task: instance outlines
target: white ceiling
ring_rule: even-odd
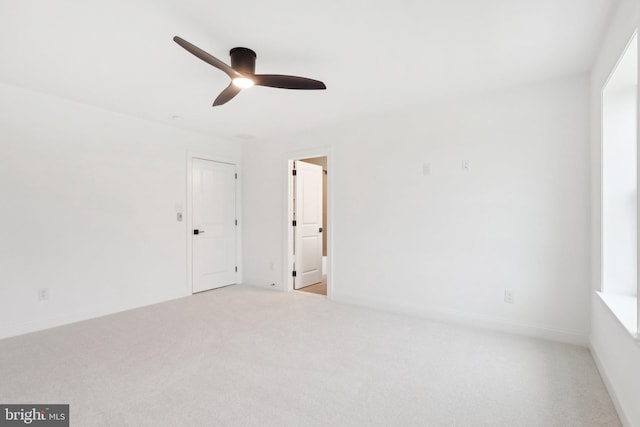
[[[219,136],[239,139],[272,136],[453,96],[588,71],[616,0],[326,0],[322,2],[297,0],[244,1],[116,0],[0,0],[0,82],[64,97],[106,109]],[[292,74],[323,80],[329,88],[325,91],[294,91],[257,87],[247,90],[225,105],[212,108],[211,103],[228,82],[227,75],[196,58],[171,40],[176,34],[228,63],[230,47],[246,46],[257,52],[256,73]]]

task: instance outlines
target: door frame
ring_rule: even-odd
[[[193,236],[192,232],[193,228],[193,211],[192,207],[193,197],[192,193],[193,189],[192,181],[193,163],[193,158],[234,165],[238,176],[235,183],[235,209],[238,220],[238,225],[236,228],[235,240],[236,254],[235,254],[238,271],[236,275],[236,283],[242,283],[242,250],[241,246],[242,238],[242,206],[241,201],[242,175],[239,170],[240,168],[239,162],[235,159],[198,152],[188,151],[186,158],[187,167],[186,180],[187,196],[186,205],[184,209],[186,219],[185,223],[186,241],[186,289],[189,294],[193,294],[193,251],[192,242]]]
[[[284,167],[286,171],[284,182],[285,191],[284,214],[285,222],[284,227],[285,231],[284,266],[283,270],[284,274],[285,291],[294,291],[292,274],[291,274],[295,260],[293,252],[293,228],[292,224],[293,218],[292,214],[293,210],[293,162],[308,158],[321,157],[327,157],[327,222],[324,226],[327,238],[327,299],[333,299],[334,289],[333,271],[334,267],[333,255],[333,181],[332,150],[330,146],[323,146],[308,149],[289,152],[285,154]]]

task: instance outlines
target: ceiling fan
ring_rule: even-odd
[[[253,50],[242,47],[237,47],[230,50],[231,62],[230,66],[194,45],[175,35],[173,40],[179,45],[200,59],[226,73],[231,79],[231,83],[218,96],[214,101],[213,106],[223,105],[236,96],[241,90],[255,85],[285,89],[314,90],[326,89],[325,84],[320,81],[302,77],[285,75],[265,74],[255,74],[255,66],[256,54]]]

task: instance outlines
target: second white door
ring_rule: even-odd
[[[296,171],[295,180],[295,200],[294,207],[296,225],[294,229],[294,244],[296,277],[294,279],[294,288],[299,289],[322,281],[322,229],[323,225],[322,218],[323,207],[322,202],[323,170],[321,166],[307,163],[300,161],[295,161],[294,166]]]
[[[212,289],[236,283],[236,233],[235,186],[236,178],[235,165],[196,158],[192,158],[192,271],[193,289],[194,293]]]

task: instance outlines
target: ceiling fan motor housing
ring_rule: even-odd
[[[231,62],[231,67],[237,71],[241,73],[251,74],[255,74],[255,69],[256,53],[252,50],[247,48],[241,47],[236,47],[230,50]]]

